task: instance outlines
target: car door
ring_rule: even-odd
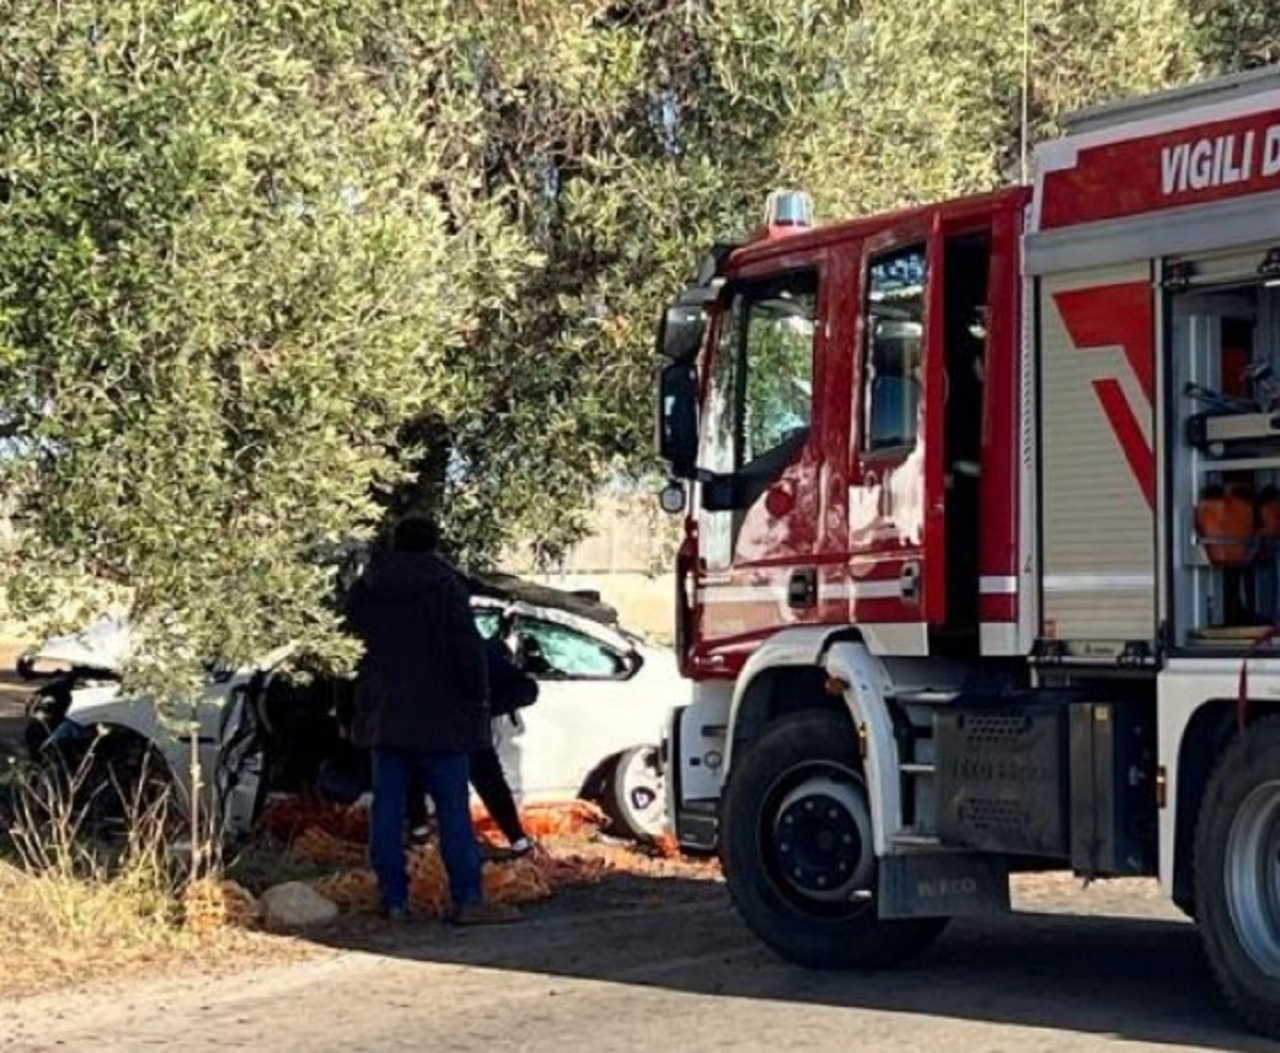
[[[505,719],[495,722],[495,741],[512,789],[520,800],[576,798],[588,777],[605,758],[631,746],[656,742],[657,728],[650,708],[639,703],[632,682],[636,673],[634,658],[622,639],[591,632],[574,619],[547,612],[541,615],[524,613],[515,618],[508,641],[514,640],[517,660],[539,683],[539,700],[520,711],[515,722]]]

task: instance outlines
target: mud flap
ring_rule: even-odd
[[[879,860],[878,915],[885,919],[968,916],[1009,912],[1010,906],[1008,862],[1003,856],[972,853],[900,854]]]
[[[677,840],[683,847],[698,852],[715,852],[719,839],[719,810],[721,769],[726,728],[713,722],[720,714],[709,706],[696,704],[674,708],[665,733],[662,766],[667,798],[667,820]]]

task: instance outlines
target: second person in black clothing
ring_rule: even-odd
[[[514,857],[524,856],[535,848],[535,842],[524,832],[517,805],[491,737],[488,746],[470,753],[470,781],[489,814],[502,832]],[[496,637],[485,641],[490,693],[490,713],[493,718],[508,718],[537,700],[539,689],[537,682],[516,666],[505,646]],[[426,831],[425,784],[414,778],[408,786],[407,815],[414,840],[422,838]]]

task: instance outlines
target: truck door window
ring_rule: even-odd
[[[867,281],[866,328],[867,335],[863,379],[863,401],[864,413],[863,446],[867,451],[912,448],[917,438],[926,276],[926,258],[923,244],[873,259],[869,264]]]
[[[722,322],[720,338],[711,362],[710,389],[707,402],[705,467],[714,472],[731,473],[738,466],[736,455],[738,425],[735,409],[739,385],[737,381],[744,305],[741,294],[734,297]]]
[[[746,464],[805,437],[811,422],[817,275],[811,272],[791,275],[754,288],[746,302],[744,353],[745,381],[742,430],[743,441],[741,463]]]
[[[743,285],[734,292],[722,320],[719,341],[710,364],[710,388],[706,411],[704,466],[714,472],[730,473],[804,439],[812,419],[812,386],[818,273],[801,272]]]

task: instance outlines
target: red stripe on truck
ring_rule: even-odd
[[[1073,344],[1077,350],[1088,352],[1120,349],[1146,401],[1146,414],[1150,416],[1154,394],[1154,313],[1152,288],[1148,282],[1128,282],[1054,293],[1053,299]],[[1155,508],[1155,459],[1137,414],[1118,377],[1104,377],[1092,381],[1092,385],[1103,412],[1148,506]]]

